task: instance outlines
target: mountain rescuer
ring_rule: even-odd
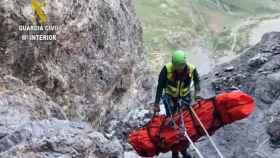
[[[170,116],[175,113],[179,111],[181,107],[177,103],[180,98],[183,102],[183,106],[188,107],[191,105],[192,98],[190,92],[192,80],[195,88],[194,95],[195,99],[200,90],[199,76],[197,71],[195,67],[191,64],[186,62],[186,53],[179,50],[172,53],[172,62],[165,65],[162,69],[159,75],[156,97],[154,105],[154,112],[156,113],[160,112],[159,102],[162,97],[166,112],[166,116]],[[182,151],[180,151],[184,158],[191,158],[186,149]],[[179,153],[175,151],[172,151],[172,158],[179,158]],[[164,94],[162,94],[164,89]]]

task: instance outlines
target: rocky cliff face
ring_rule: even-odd
[[[111,112],[119,111],[135,105],[145,103],[148,99],[144,92],[149,88],[149,74],[142,43],[142,28],[134,12],[133,2],[129,0],[96,0],[86,1],[64,0],[59,1],[53,0],[48,0],[46,5],[43,9],[47,16],[47,25],[59,26],[59,29],[52,31],[19,31],[19,25],[32,25],[32,17],[34,13],[31,6],[31,0],[0,0],[0,107],[1,118],[0,125],[0,157],[41,157],[78,157],[82,158],[105,157],[123,157],[123,149],[118,140],[105,138],[103,134],[96,131],[101,126]],[[22,40],[21,36],[28,34],[56,34],[57,41],[36,41]]]
[[[63,158],[74,157],[78,158],[135,157],[132,153],[124,152],[131,149],[125,142],[129,129],[140,126],[151,117],[146,105],[152,97],[154,89],[153,78],[146,61],[142,43],[142,30],[140,24],[135,15],[132,0],[95,0],[89,1],[49,0],[45,8],[49,25],[57,25],[62,28],[55,31],[37,31],[36,34],[57,34],[57,41],[25,41],[20,39],[21,35],[35,33],[18,31],[18,25],[32,25],[32,12],[30,0],[0,0],[0,7],[0,110],[0,157],[7,158],[52,158],[56,157]],[[203,77],[204,95],[213,95],[221,90],[240,89],[254,96],[257,104],[256,110],[250,118],[229,125],[218,131],[213,137],[226,157],[248,158],[253,157],[263,158],[267,157],[278,158],[280,154],[279,114],[280,94],[280,33],[273,32],[265,35],[260,43],[229,63],[219,66],[210,74]],[[198,142],[199,147],[205,155],[211,158],[218,157],[207,141]],[[138,107],[135,111],[134,107]]]
[[[18,79],[7,75],[0,78],[1,85],[0,100],[0,157],[3,158],[43,158],[66,157],[88,158],[103,157],[123,157],[123,149],[119,141],[115,139],[109,140],[86,122],[80,121],[69,121],[63,109],[56,103],[44,92],[35,86],[28,86]]]
[[[16,1],[18,0],[7,1],[1,0],[1,13],[0,17],[1,25],[0,34],[1,32],[0,42],[1,52],[0,56],[1,64],[1,71],[2,75],[10,74],[22,80],[29,85],[36,85],[66,110],[68,116],[83,118],[93,121],[105,115],[108,108],[120,101],[125,92],[129,90],[134,82],[146,71],[144,66],[144,71],[140,66],[145,65],[144,53],[142,43],[142,29],[138,20],[135,15],[132,0],[111,0],[101,1],[97,0],[89,1],[70,1],[66,0],[60,1],[49,0],[44,9],[47,15],[48,19],[47,25],[52,25],[59,26],[60,29],[53,31],[37,31],[36,34],[57,34],[57,41],[24,41],[20,39],[22,34],[26,34],[26,32],[17,30],[19,25],[33,25],[31,20],[33,14],[30,0]],[[27,32],[31,34],[35,32]]]

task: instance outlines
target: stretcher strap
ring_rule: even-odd
[[[202,128],[199,124],[195,118],[195,117],[192,112],[191,109],[192,108],[188,108],[190,116],[191,116],[191,120],[194,127],[198,135],[200,135],[200,136],[204,134],[202,133],[204,133]]]
[[[223,125],[224,125],[223,119],[222,118],[220,114],[217,109],[216,98],[214,97],[212,98],[211,99],[213,106],[213,119],[211,129],[215,129],[214,130],[219,127]]]
[[[162,121],[160,125],[160,127],[156,135],[155,134],[155,138],[153,138],[151,134],[151,130],[150,123],[148,124],[146,130],[147,128],[147,131],[148,135],[151,140],[151,142],[155,145],[156,149],[157,156],[159,154],[162,147],[162,141],[161,143],[160,133],[162,128],[165,121]]]

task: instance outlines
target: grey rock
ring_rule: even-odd
[[[66,120],[66,116],[61,108],[55,103],[42,91],[34,87],[29,87],[24,84],[22,84],[15,89],[10,87],[9,84],[14,83],[9,80],[10,77],[1,78],[6,88],[0,92],[0,127],[1,131],[0,138],[0,157],[11,158],[16,158],[20,157],[24,158],[37,157],[44,158],[67,157],[86,158],[97,157],[122,157],[123,151],[122,145],[117,140],[111,141],[105,138],[103,134],[97,132],[88,124],[84,122],[73,122]]]
[[[228,72],[233,71],[234,70],[234,66],[230,66],[226,68],[225,71]]]
[[[27,86],[21,81],[17,79],[10,76],[3,76],[5,77],[0,77],[1,85],[3,88],[0,92],[0,114],[1,112],[0,119],[0,125],[6,128],[7,131],[17,128],[20,124],[28,122],[34,120],[38,120],[47,118],[52,117],[60,119],[66,119],[66,116],[62,108],[52,101],[50,97],[46,95],[46,93],[35,87],[31,86]],[[15,83],[20,83],[17,87]],[[10,79],[13,78],[13,80]]]
[[[268,59],[264,56],[260,54],[256,55],[253,59],[252,57],[248,62],[248,64],[252,67],[258,67],[265,63]]]
[[[278,54],[279,55],[274,55],[270,57],[273,59],[270,59],[270,62],[267,62],[258,70],[262,72],[268,73],[272,71],[276,71],[279,70],[280,66],[280,61],[279,59],[280,55]]]
[[[142,85],[142,87],[146,90],[150,90],[153,86],[153,81],[154,80],[150,79],[146,78],[148,79],[143,80]]]
[[[279,54],[280,52],[280,39],[279,35],[280,33],[278,32],[275,32],[271,33],[266,33],[263,37],[260,43],[260,45],[259,49],[264,53],[268,53]]]
[[[61,29],[52,32],[40,31],[36,34],[43,34],[48,33],[57,35],[57,41],[25,41],[19,40],[23,34],[29,33],[17,30],[19,25],[32,25],[32,18],[31,1],[27,0],[23,0],[19,2],[15,0],[7,1],[0,0],[0,6],[1,13],[0,16],[1,25],[0,30],[0,47],[5,54],[0,53],[0,63],[1,73],[10,75],[20,79],[26,84],[33,85],[38,87],[51,97],[53,101],[64,107],[65,111],[69,118],[79,119],[82,118],[87,119],[91,122],[96,122],[96,118],[105,118],[106,111],[110,108],[110,102],[120,103],[129,89],[133,88],[141,93],[148,87],[140,85],[132,86],[138,79],[143,79],[149,72],[146,61],[146,56],[143,48],[142,28],[138,19],[135,14],[133,0],[107,0],[103,1],[97,0],[88,1],[60,0],[62,1],[49,0],[44,9],[48,18],[47,25],[53,25],[60,26]],[[138,99],[140,95],[136,94],[127,98],[133,100]],[[75,98],[85,98],[86,102],[81,102]],[[146,97],[142,97],[140,101],[147,101]],[[96,99],[91,96],[98,96]]]
[[[94,133],[93,133],[89,136],[92,138],[96,145],[96,147],[98,150],[94,153],[98,156],[108,158],[114,157],[119,158],[123,157],[123,148],[120,142],[116,139],[110,141],[103,136],[103,134],[96,132]]]
[[[14,132],[5,137],[0,140],[0,157],[14,158],[19,157],[27,158],[28,157],[72,157],[79,158],[102,157],[106,158],[113,157],[122,157],[123,150],[121,145],[116,141],[111,142],[105,138],[102,134],[95,131],[86,123],[82,122],[71,122],[66,120],[48,119],[50,120],[35,121],[28,123],[22,125]]]
[[[35,34],[57,34],[57,41],[25,41],[19,40],[23,34],[32,34],[36,32],[26,32],[17,30],[19,25],[32,25],[32,13],[30,0],[19,1],[15,0],[6,1],[0,0],[0,81],[0,157],[7,158],[90,158],[107,158],[123,157],[123,148],[120,141],[116,139],[113,129],[109,129],[110,140],[92,128],[96,128],[105,133],[101,125],[106,128],[106,122],[110,123],[109,118],[117,119],[111,116],[113,112],[117,113],[119,105],[125,105],[131,108],[140,104],[144,104],[150,100],[150,90],[153,85],[150,81],[152,74],[147,66],[147,57],[143,49],[142,28],[135,14],[133,0],[98,0],[86,1],[64,0],[59,1],[49,0],[44,10],[48,18],[47,24],[61,26],[58,31],[39,31]],[[125,126],[119,126],[122,138],[127,137]],[[91,128],[88,124],[82,121],[88,121],[92,126]],[[122,124],[117,121],[116,126]]]
[[[274,148],[280,148],[280,120],[276,120],[271,123],[269,125],[267,129],[267,131],[270,136],[270,141],[272,144]]]

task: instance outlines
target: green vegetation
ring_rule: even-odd
[[[136,7],[137,13],[143,23],[144,29],[144,41],[148,51],[151,63],[157,69],[164,63],[172,50],[177,49],[190,49],[202,42],[212,54],[214,56],[221,56],[230,51],[238,52],[242,49],[248,46],[248,40],[250,31],[258,22],[262,21],[262,17],[272,14],[279,13],[280,9],[280,2],[272,0],[261,1],[253,0],[136,0]]]

